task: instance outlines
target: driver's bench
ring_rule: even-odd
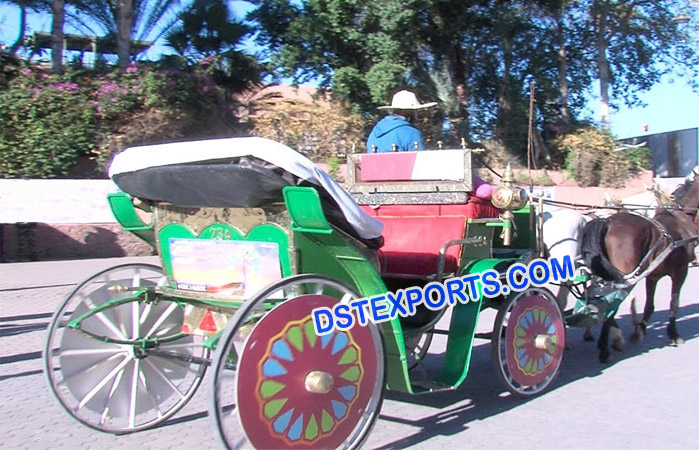
[[[348,155],[348,189],[363,210],[380,220],[384,225],[383,235],[384,244],[380,251],[382,277],[391,285],[391,280],[441,280],[444,276],[458,272],[463,245],[444,246],[448,243],[466,238],[469,219],[498,217],[500,213],[490,202],[471,195],[474,190],[471,168],[471,150],[448,150],[363,154]],[[440,252],[445,254],[440,268]]]

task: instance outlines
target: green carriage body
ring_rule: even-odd
[[[131,196],[122,192],[109,195],[109,202],[115,216],[124,229],[145,240],[155,248],[171,284],[160,292],[187,302],[207,305],[230,316],[240,306],[241,301],[176,289],[173,279],[171,254],[168,245],[172,238],[222,239],[273,242],[279,243],[282,277],[298,274],[321,274],[345,282],[364,298],[388,292],[374,257],[360,242],[333,226],[326,220],[316,187],[286,187],[284,191],[284,204],[268,205],[261,208],[186,208],[169,205],[153,205],[151,223],[146,223],[137,215]],[[485,308],[498,306],[494,300],[482,297],[478,302],[454,305],[448,332],[447,352],[443,368],[435,379],[428,382],[412,379],[404,339],[434,327],[406,328],[397,317],[381,325],[387,364],[387,389],[410,393],[422,393],[458,387],[466,378],[479,314]],[[530,214],[529,205],[514,213],[517,233],[511,246],[503,246],[501,231],[510,224],[501,218],[468,219],[461,246],[459,268],[450,276],[460,276],[506,266],[510,263],[525,261],[532,255],[536,246],[535,232],[530,229]],[[350,168],[352,185],[357,186],[355,198],[364,203],[370,202],[372,195],[362,194],[370,186],[381,194],[389,191],[394,201],[414,201],[414,186],[424,193],[444,191],[444,183],[362,182],[356,161]],[[452,185],[452,191],[465,194],[472,189],[470,175],[470,151],[459,151],[468,162],[464,182]],[[462,202],[466,197],[447,197],[449,203]],[[218,333],[207,344],[214,348]],[[427,280],[416,279],[414,284],[424,284]],[[361,155],[352,155],[355,162]]]
[[[262,324],[278,310],[288,303],[323,304],[329,298],[369,297],[404,288],[495,269],[501,272],[515,262],[525,262],[537,256],[536,218],[529,204],[504,216],[480,217],[464,213],[472,187],[470,151],[464,149],[441,152],[422,152],[421,158],[438,169],[447,157],[457,167],[454,180],[428,174],[426,180],[401,179],[395,172],[383,181],[370,171],[384,163],[402,165],[416,154],[349,155],[348,190],[364,209],[386,204],[395,217],[380,217],[384,225],[384,239],[400,238],[400,244],[380,246],[339,222],[324,187],[310,183],[277,187],[282,195],[252,204],[196,205],[160,200],[120,192],[108,195],[108,203],[121,226],[152,246],[159,256],[164,275],[159,281],[150,266],[148,283],[135,280],[113,281],[108,276],[86,281],[71,294],[56,314],[48,333],[46,366],[52,388],[68,412],[87,425],[104,431],[127,432],[148,428],[168,418],[189,399],[198,386],[208,364],[216,367],[212,413],[225,445],[233,445],[224,425],[224,402],[219,396],[222,373],[239,365],[254,372],[239,346],[244,340],[248,352]],[[341,421],[324,419],[319,429],[313,419],[303,423],[310,448],[319,445],[355,447],[365,439],[380,407],[381,389],[417,394],[457,388],[467,377],[474,339],[484,337],[494,340],[493,356],[502,367],[499,375],[510,391],[527,396],[542,392],[556,375],[561,357],[535,386],[520,383],[521,376],[510,374],[513,361],[505,359],[507,316],[525,312],[521,305],[533,300],[543,312],[554,300],[550,294],[540,289],[533,294],[485,298],[479,294],[477,300],[451,305],[451,318],[446,331],[435,328],[445,310],[428,314],[420,321],[396,318],[363,328],[357,339],[373,342],[379,359],[370,364],[378,365],[374,382],[366,387],[378,394],[378,400],[365,398],[367,412],[357,417],[357,427],[341,442],[317,440],[329,438]],[[103,424],[109,408],[90,407],[103,418],[81,417],[78,410],[103,387],[101,380],[82,400],[64,401],[64,397],[76,396],[74,387],[61,394],[54,374],[65,361],[57,355],[66,341],[68,354],[76,353],[74,332],[82,332],[108,345],[133,347],[134,375],[141,360],[149,353],[203,366],[179,395],[183,398],[167,411],[159,411],[160,396],[149,399],[157,411],[154,417],[138,423],[134,392],[141,388],[135,374],[131,386],[132,391],[125,425],[110,427]],[[239,291],[198,289],[178,281],[173,246],[186,241],[187,245],[215,246],[261,244],[277,246],[280,280],[256,293],[246,292],[247,287],[234,286]],[[110,308],[132,308],[133,339],[101,337],[81,325],[83,321],[104,322]],[[434,333],[447,334],[446,353],[439,371],[428,380],[411,368],[420,363]],[[72,299],[103,278],[113,298],[96,308],[88,301],[71,306]],[[160,345],[185,337],[199,337],[202,353],[157,353]],[[151,329],[170,327],[160,335],[137,333],[136,315],[144,313],[137,305],[163,313]],[[476,328],[481,311],[489,307],[500,309],[492,336],[476,336]],[[305,379],[307,392],[326,392],[328,374],[310,372]],[[282,301],[277,294],[286,280],[301,292],[299,299]],[[273,400],[256,417],[276,417],[275,427],[280,425],[281,404]],[[273,399],[280,385],[269,380],[253,389]],[[288,328],[302,322],[291,320],[285,328],[287,344],[303,345]],[[432,248],[425,250],[423,227],[433,230]],[[280,445],[280,441],[268,444],[264,433],[251,440],[256,445]],[[292,424],[283,439],[302,439]],[[314,297],[313,286],[321,286],[326,299]],[[306,323],[306,343],[312,346],[317,336],[310,334]],[[106,397],[106,403],[120,390],[116,386]],[[263,335],[262,344],[274,350]],[[429,338],[421,349],[419,343],[425,336]],[[405,224],[416,224],[413,231]],[[411,253],[418,247],[422,253]]]

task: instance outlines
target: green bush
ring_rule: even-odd
[[[652,153],[650,148],[646,146],[641,148],[629,150],[625,150],[623,153],[625,157],[630,161],[631,167],[632,172],[638,172],[642,170],[652,170]]]
[[[561,136],[554,141],[554,145],[566,155],[566,168],[580,186],[593,186],[620,187],[624,185],[629,177],[642,167],[635,165],[625,152],[614,151],[618,145],[610,133],[591,128],[582,128],[574,132]]]
[[[66,174],[69,169],[75,165],[79,156],[88,154],[95,148],[97,139],[97,119],[93,109],[85,106],[89,101],[88,91],[82,89],[68,78],[38,74],[25,70],[22,74],[11,81],[7,89],[0,92],[0,177],[54,177]]]
[[[340,161],[338,157],[333,156],[328,158],[327,157],[326,162],[328,169],[328,174],[332,177],[336,179],[338,177],[340,170]]]
[[[154,67],[131,67],[124,70],[114,69],[104,72],[73,72],[64,76],[48,75],[39,70],[27,68],[15,76],[0,93],[0,177],[54,177],[64,175],[77,164],[79,156],[88,156],[96,159],[103,170],[113,154],[128,146],[149,144],[183,139],[230,136],[235,121],[225,92],[215,84],[206,66],[196,66],[178,70],[158,70]]]

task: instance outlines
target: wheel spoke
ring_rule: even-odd
[[[158,419],[159,420],[163,418],[163,413],[161,410],[157,400],[150,391],[151,390],[146,388],[145,390],[151,405],[155,409],[155,413]],[[141,374],[141,382],[145,387],[146,383],[146,379],[142,372]]]
[[[345,293],[342,297],[340,301],[340,303],[347,304],[349,304],[350,301],[354,299],[354,295],[350,293]]]
[[[74,349],[62,351],[59,349],[54,349],[54,352],[52,352],[52,356],[68,357],[77,356],[87,356],[103,354],[115,354],[124,352],[124,350],[118,347],[113,348],[97,349]]]
[[[140,306],[139,302],[135,301],[132,304],[131,312],[132,316],[132,339],[139,339],[140,335]]]
[[[111,386],[110,391],[105,401],[104,406],[103,412],[100,418],[100,424],[104,424],[108,416],[109,410],[109,406],[110,402],[120,383],[123,376],[124,371],[122,369],[118,374]]]
[[[145,334],[144,338],[149,338],[162,324],[167,318],[179,305],[176,303],[172,302],[159,318],[156,321],[149,331]]]
[[[296,297],[299,295],[298,290],[296,286],[292,286],[290,287],[285,287],[280,290],[283,292],[283,298],[288,300],[288,299]]]
[[[159,407],[159,405],[149,389],[144,370],[139,375],[140,380],[143,386],[147,396],[150,401],[152,406],[156,411],[157,418],[159,419],[163,417],[163,414]]]
[[[141,283],[141,276],[140,271],[135,271],[132,280],[132,287],[139,287],[141,286],[140,281]]]
[[[140,369],[140,365],[141,359],[134,359],[134,364],[132,380],[131,385],[130,406],[129,411],[129,427],[133,428],[135,425],[136,410],[138,387],[138,381]]]
[[[83,397],[75,409],[76,411],[82,408],[86,404],[113,378],[130,362],[132,358],[130,356],[126,356],[123,361],[119,364],[105,377],[96,385]]]
[[[128,358],[128,355],[124,352],[116,353],[95,363],[86,369],[74,373],[68,377],[57,381],[57,384],[64,385],[69,382],[73,379],[82,376],[87,375],[91,372],[95,370],[100,366],[109,362],[115,359],[120,356],[124,356]],[[63,372],[63,367],[59,369]]]
[[[100,311],[94,314],[93,316],[96,317],[111,331],[120,339],[124,340],[128,340],[126,333],[119,329],[110,319],[106,317],[104,313]],[[98,308],[87,295],[84,300],[86,305],[89,309]]]
[[[165,383],[169,388],[181,398],[184,398],[184,395],[182,393],[166,375],[162,373],[160,369],[150,361],[147,359],[144,360]]]
[[[140,325],[146,324],[145,323],[149,317],[152,310],[152,303],[146,303],[141,314],[140,321]]]

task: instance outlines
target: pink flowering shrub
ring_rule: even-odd
[[[195,67],[186,71],[157,69],[132,65],[123,70],[114,70],[104,73],[73,72],[62,76],[52,75],[30,68],[17,71],[5,86],[0,85],[0,177],[52,177],[64,175],[77,164],[80,157],[96,158],[102,170],[115,152],[129,146],[191,138],[211,137],[224,134],[230,135],[234,120],[227,101],[227,95],[215,82],[203,67]]]

